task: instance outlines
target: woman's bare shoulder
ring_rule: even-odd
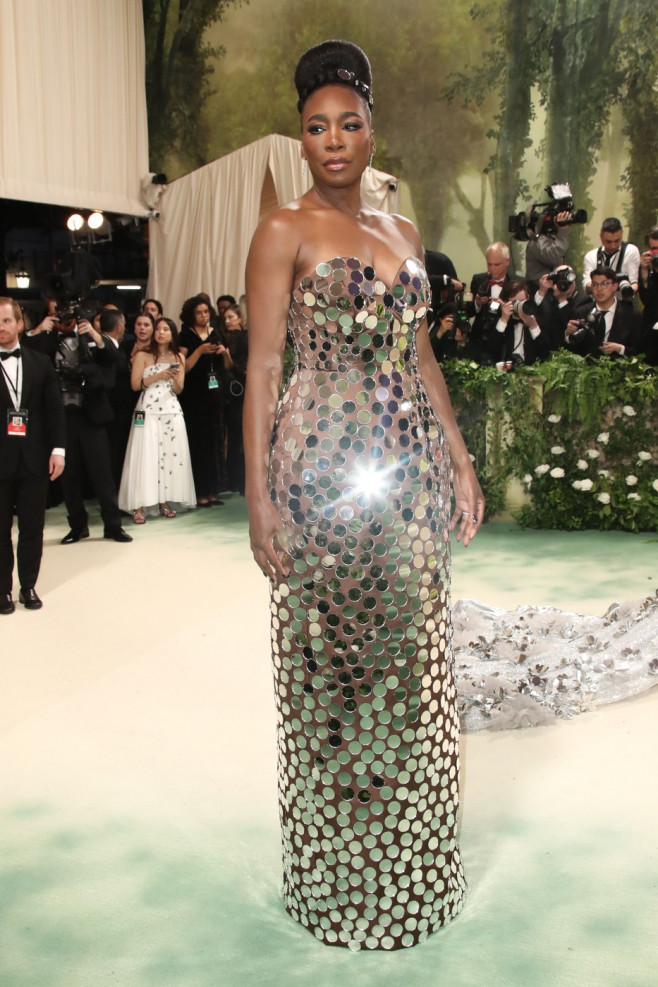
[[[292,201],[274,210],[261,220],[254,234],[253,240],[257,242],[274,238],[280,241],[281,237],[292,240],[299,237],[299,233],[305,222],[306,207],[304,202],[305,196]]]
[[[422,259],[423,253],[422,241],[418,229],[412,221],[400,214],[388,214],[388,219],[393,225],[398,233],[402,235],[407,242],[413,247],[418,257]]]

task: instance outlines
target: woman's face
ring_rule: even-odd
[[[374,151],[374,141],[367,104],[359,94],[342,85],[328,85],[314,92],[307,100],[302,111],[302,156],[307,160],[310,171],[315,181],[337,189],[356,183],[367,166],[370,156]]]
[[[161,320],[156,323],[155,330],[155,341],[160,345],[170,344],[172,337],[171,329],[169,326],[164,320]]]
[[[204,302],[195,307],[194,312],[195,325],[199,327],[207,327],[210,320],[210,312],[208,307]]]
[[[225,328],[230,331],[237,330],[242,328],[242,320],[238,313],[233,310],[229,310],[225,312],[224,319]]]
[[[153,322],[146,316],[137,316],[134,327],[134,332],[138,341],[143,344],[149,342],[153,333]]]

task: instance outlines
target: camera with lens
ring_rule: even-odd
[[[578,345],[587,341],[593,341],[595,345],[599,346],[603,343],[605,336],[605,313],[597,311],[592,311],[585,317],[578,320],[578,328],[570,337],[569,342]]]
[[[555,271],[550,272],[547,277],[560,292],[566,293],[576,281],[576,272],[571,268],[566,267]]]
[[[523,300],[521,299],[517,299],[512,302],[513,312],[515,317],[519,318],[523,315],[531,316],[536,315],[538,308],[534,300],[530,299]]]
[[[58,362],[55,367],[60,386],[62,393],[71,396],[81,394],[86,384],[86,377],[80,365],[73,364],[73,365],[62,362]]]
[[[486,340],[494,330],[502,312],[502,304],[499,299],[492,299],[485,310],[483,308],[480,319],[480,332]]]
[[[539,232],[547,234],[554,233],[558,226],[556,217],[561,212],[571,212],[571,219],[560,225],[583,224],[587,222],[588,218],[586,210],[575,208],[569,183],[554,183],[545,187],[545,191],[549,197],[548,202],[533,203],[523,212],[508,217],[508,230],[518,242],[524,242],[529,240],[528,228],[532,228],[538,236]]]
[[[650,267],[652,275],[658,274],[658,251],[653,251],[651,256]]]
[[[629,301],[634,298],[635,292],[626,274],[621,273],[616,275],[617,289],[621,298],[624,300]]]

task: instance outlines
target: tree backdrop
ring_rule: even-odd
[[[604,158],[619,216],[627,221],[630,238],[639,244],[658,215],[658,72],[654,55],[655,0],[497,0],[479,5],[469,0],[453,0],[449,7],[432,0],[332,0],[250,0],[144,0],[147,53],[147,90],[152,168],[176,176],[274,131],[296,137],[300,129],[292,78],[298,56],[309,46],[338,33],[364,46],[373,66],[377,149],[376,164],[407,181],[425,244],[438,249],[452,223],[481,252],[491,239],[507,239],[507,217],[543,195],[542,186],[554,181],[570,181],[577,205],[593,215],[592,226],[574,229],[570,254],[576,266],[604,216],[597,176]]]

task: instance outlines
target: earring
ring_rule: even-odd
[[[302,175],[305,180],[307,177],[307,162],[306,158],[302,158]]]
[[[369,159],[368,165],[368,169],[371,170],[372,169],[372,165],[374,154],[374,152],[372,152]]]

